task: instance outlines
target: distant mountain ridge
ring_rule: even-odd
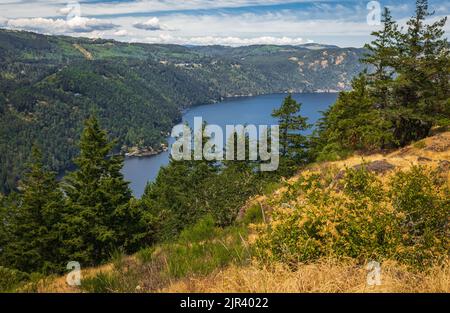
[[[14,188],[27,160],[33,142],[41,147],[47,164],[54,170],[64,169],[71,165],[69,161],[77,152],[76,144],[83,120],[93,112],[99,116],[103,126],[118,140],[117,151],[125,152],[136,146],[157,151],[171,127],[180,120],[182,109],[195,105],[215,102],[227,97],[282,92],[328,92],[348,89],[352,78],[364,68],[359,62],[365,50],[356,48],[341,48],[334,46],[311,44],[292,46],[259,45],[238,47],[212,46],[184,46],[163,44],[124,43],[111,40],[52,36],[20,31],[0,30],[0,191],[7,192]]]

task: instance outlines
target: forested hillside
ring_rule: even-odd
[[[228,96],[291,91],[341,90],[349,88],[352,77],[364,68],[359,62],[363,49],[343,49],[332,46],[307,45],[303,46],[255,46],[234,48],[218,46],[204,47],[189,47],[170,45],[129,44],[113,41],[42,35],[33,33],[4,30],[0,31],[0,192],[7,193],[14,189],[26,163],[30,159],[31,145],[36,143],[43,152],[45,163],[57,171],[67,168],[78,151],[76,146],[82,126],[82,121],[92,113],[98,115],[103,125],[117,141],[114,152],[126,152],[128,148],[135,146],[158,150],[167,133],[180,118],[182,109],[197,104],[214,102]]]

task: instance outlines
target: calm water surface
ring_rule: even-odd
[[[190,109],[183,115],[183,123],[187,121],[192,128],[194,117],[200,117],[209,124],[216,124],[222,126],[225,133],[225,125],[229,124],[233,125],[242,124],[269,125],[278,123],[275,119],[270,116],[274,109],[279,107],[286,94],[272,94],[268,95],[230,99],[219,103],[198,106]],[[136,197],[141,197],[148,182],[155,179],[161,167],[168,164],[169,160],[169,152],[164,152],[154,156],[135,158],[127,158],[122,171],[126,180],[130,182],[130,187]],[[308,117],[308,122],[312,124],[316,122],[321,116],[321,111],[325,111],[336,99],[338,94],[332,93],[308,93],[304,94],[294,94],[293,97],[298,101],[302,103],[301,114]],[[310,133],[310,130],[305,133]]]

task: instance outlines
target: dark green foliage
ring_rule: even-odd
[[[207,215],[211,215],[217,226],[228,226],[233,224],[241,208],[250,196],[260,192],[264,184],[278,179],[278,174],[257,172],[257,162],[249,160],[248,149],[248,138],[245,138],[246,146],[245,156],[243,160],[227,160],[220,164],[211,161],[201,160],[176,161],[172,159],[168,166],[161,169],[155,181],[148,185],[141,201],[144,207],[157,217],[157,232],[159,239],[166,240],[174,238],[186,227],[192,225]],[[238,152],[235,145],[234,151],[236,159]],[[237,143],[237,135],[235,134],[235,143]],[[206,144],[206,138],[202,144]]]
[[[306,162],[307,138],[300,133],[311,127],[307,123],[307,118],[300,115],[301,104],[298,103],[293,99],[290,93],[284,100],[279,109],[275,109],[272,114],[273,117],[278,118],[278,122],[280,130],[279,138],[280,142],[281,164],[282,169],[280,170],[282,174],[289,175],[294,167]]]
[[[306,138],[298,133],[301,131],[308,129],[307,118],[300,115],[299,114],[302,105],[298,103],[293,99],[290,93],[284,100],[280,108],[273,111],[272,116],[278,119],[280,130],[280,142],[282,155],[300,159],[303,155],[306,142]]]
[[[2,216],[6,240],[2,245],[2,250],[0,254],[0,262],[6,266],[28,272],[53,272],[61,270],[61,240],[59,233],[64,212],[64,205],[63,196],[56,181],[55,174],[44,169],[40,152],[36,148],[33,152],[33,161],[20,184],[20,195],[10,195],[8,200],[4,201],[6,208]]]
[[[69,255],[74,255],[74,259],[87,263],[97,263],[106,259],[115,248],[129,244],[131,231],[139,221],[140,216],[130,209],[131,192],[120,171],[123,164],[123,157],[110,155],[115,142],[108,141],[106,132],[100,128],[97,120],[92,117],[86,121],[85,128],[82,134],[80,144],[80,155],[74,160],[78,169],[68,175],[64,188],[68,198],[67,205],[70,212],[66,217],[67,229],[65,229],[66,235],[65,246],[68,251]]]
[[[439,181],[437,173],[427,171],[423,168],[414,165],[410,171],[403,173],[399,173],[391,183],[391,197],[395,210],[403,213],[401,227],[404,241],[407,248],[402,251],[403,256],[411,262],[419,266],[425,264],[431,260],[446,254],[450,246],[449,238],[450,232],[448,225],[450,208],[450,190],[441,184],[446,182]]]
[[[159,224],[158,235],[161,239],[167,239],[174,238],[186,225],[190,225],[201,217],[206,213],[204,207],[198,205],[204,193],[204,188],[205,180],[212,174],[210,167],[203,162],[197,165],[193,162],[185,161],[174,161],[172,160],[168,166],[161,169],[156,179],[156,181],[148,185],[142,198],[143,205],[148,207],[148,209],[154,211],[156,216],[161,219]]]
[[[70,261],[78,261],[84,266],[99,264],[108,259],[111,253],[119,248],[127,252],[134,252],[143,245],[150,245],[154,240],[154,216],[144,211],[144,207],[131,197],[131,193],[120,171],[123,164],[123,157],[111,154],[114,143],[108,140],[106,132],[101,129],[96,118],[91,117],[87,122],[80,141],[80,154],[74,161],[78,168],[68,176],[63,184],[64,194],[60,189],[60,184],[56,180],[55,174],[46,170],[42,163],[42,157],[36,149],[33,153],[33,161],[20,184],[19,192],[1,198],[0,219],[3,226],[0,231],[0,265],[30,273],[34,272],[45,273],[59,273],[65,270],[66,264]]]
[[[383,28],[381,31],[373,32],[372,34],[375,38],[370,44],[366,44],[365,47],[369,52],[365,55],[362,61],[373,66],[373,72],[367,75],[367,84],[371,84],[371,93],[377,100],[377,105],[379,105],[381,109],[385,109],[388,107],[391,100],[389,97],[390,87],[394,78],[395,58],[398,52],[397,47],[401,35],[395,22],[392,18],[389,8],[385,8],[383,14]]]
[[[324,115],[313,140],[314,148],[310,153],[320,160],[343,157],[348,151],[357,150],[373,151],[379,149],[391,148],[405,145],[428,136],[432,127],[448,125],[450,117],[449,105],[450,91],[449,85],[450,71],[450,51],[448,42],[444,35],[445,18],[427,25],[424,20],[428,17],[428,1],[420,0],[417,3],[416,15],[408,21],[406,32],[401,32],[392,18],[388,9],[385,10],[383,17],[384,26],[382,30],[374,33],[375,41],[365,46],[369,52],[362,60],[373,68],[371,72],[362,74],[353,81],[353,91],[341,93],[336,103]]]
[[[242,219],[242,222],[244,225],[248,225],[252,223],[260,223],[264,222],[264,215],[263,210],[260,204],[255,204],[250,207],[246,210],[245,214]]]
[[[387,132],[385,122],[381,117],[381,112],[373,108],[373,98],[371,97],[367,83],[367,78],[363,73],[353,81],[353,90],[349,92],[341,93],[336,103],[325,112],[323,120],[318,130],[324,141],[320,147],[318,158],[322,159],[329,155],[330,151],[337,150],[336,153],[345,153],[346,149],[352,150],[363,149],[376,149],[391,139],[391,135]],[[344,149],[339,150],[340,146]]]
[[[175,160],[171,158],[169,165],[160,169],[155,182],[149,183],[142,198],[142,204],[157,217],[158,223],[158,235],[159,239],[170,239],[176,237],[183,228],[194,223],[205,215],[207,211],[203,201],[208,195],[206,188],[210,177],[214,177],[218,170],[218,166],[212,161],[208,161],[203,158],[200,160]],[[208,139],[202,136],[202,141],[197,144],[201,144],[202,152]],[[201,131],[204,132],[207,123],[204,123]],[[194,151],[192,151],[191,158],[194,159]]]
[[[205,191],[207,196],[204,199],[205,206],[208,212],[212,214],[218,225],[223,226],[231,225],[235,220],[239,211],[245,203],[247,199],[259,191],[264,179],[259,175],[254,173],[248,168],[241,168],[238,166],[229,165],[214,177],[210,178],[206,183]]]

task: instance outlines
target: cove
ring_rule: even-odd
[[[194,121],[194,117],[200,117],[208,123],[215,124],[225,128],[226,124],[253,124],[257,125],[264,124],[266,125],[277,124],[277,120],[271,116],[272,111],[280,106],[287,94],[270,94],[258,96],[233,98],[218,103],[196,106],[191,108],[184,113],[182,120],[187,123],[192,127]],[[161,167],[168,164],[169,160],[169,150],[153,156],[126,158],[122,172],[126,180],[130,182],[130,187],[135,197],[141,197],[148,182],[153,181],[156,177]],[[328,107],[336,101],[338,93],[304,93],[302,94],[293,94],[293,98],[297,101],[302,103],[301,114],[308,117],[308,122],[311,124],[315,123],[321,116],[321,112],[325,111]],[[305,134],[312,133],[310,128]],[[173,140],[169,140],[169,144],[173,142]]]

